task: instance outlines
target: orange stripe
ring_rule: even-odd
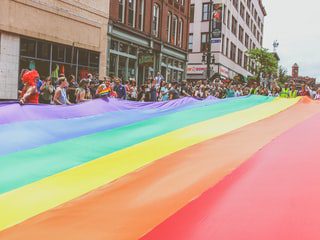
[[[0,233],[0,239],[34,239],[53,239],[137,239],[167,218],[207,189],[215,184],[249,158],[254,153],[280,134],[320,111],[319,105],[298,103],[297,105],[275,116],[247,126],[220,137],[206,141],[166,157],[137,172],[130,174],[111,184],[98,189],[83,197],[65,204],[60,207],[41,214],[14,227]]]

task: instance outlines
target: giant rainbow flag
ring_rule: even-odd
[[[0,240],[36,240],[119,240],[149,239],[160,240],[275,240],[320,240],[320,104],[306,98],[282,99],[259,96],[250,96],[223,100],[211,98],[202,101],[188,98],[158,103],[143,103],[102,99],[75,106],[21,106],[15,103],[0,103]]]

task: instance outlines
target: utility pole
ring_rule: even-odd
[[[213,18],[212,20],[213,14],[213,0],[210,0],[209,11],[210,16],[209,17],[209,27],[208,36],[209,40],[207,52],[207,80],[209,80],[211,76],[211,63],[212,59],[211,52],[211,48],[212,30],[212,24]]]

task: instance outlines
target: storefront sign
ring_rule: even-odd
[[[207,67],[203,65],[189,65],[187,68],[187,74],[203,74],[207,69]]]
[[[219,66],[219,73],[223,76],[227,78],[229,77],[229,69],[223,66]]]
[[[141,54],[139,57],[139,65],[150,66],[152,66],[154,62],[154,56],[151,54]]]
[[[222,18],[223,10],[222,12],[223,6],[222,4],[214,4],[213,7],[213,15],[212,19],[213,21],[212,28],[213,36],[212,34],[213,39],[221,38],[222,36]]]

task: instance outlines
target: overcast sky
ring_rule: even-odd
[[[278,53],[281,59],[281,64],[287,68],[289,74],[291,75],[291,67],[296,61],[300,67],[300,75],[313,77],[317,77],[318,82],[320,79],[320,13],[320,0],[306,0],[302,1],[284,0],[262,0],[266,8],[268,15],[265,19],[264,48],[265,47],[272,50],[272,44],[274,40],[278,40],[280,44],[278,49]]]

